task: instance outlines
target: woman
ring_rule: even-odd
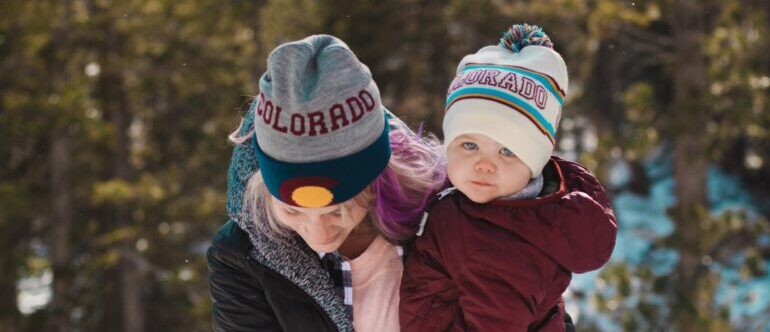
[[[217,234],[208,252],[211,291],[214,302],[213,323],[215,331],[353,331],[398,331],[398,290],[403,269],[401,243],[413,236],[417,229],[420,215],[430,195],[441,187],[445,179],[445,170],[437,141],[421,139],[381,106],[379,92],[367,67],[361,63],[344,43],[332,36],[318,35],[279,46],[269,55],[267,71],[260,80],[260,91],[242,125],[230,138],[237,144],[230,169],[228,211],[231,218]]]

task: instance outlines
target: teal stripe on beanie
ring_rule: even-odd
[[[542,114],[528,103],[508,93],[489,88],[473,87],[461,88],[454,92],[447,99],[446,106],[447,110],[453,102],[459,99],[466,97],[492,96],[504,100],[521,108],[531,115],[541,127],[547,131],[551,138],[555,137],[555,130],[549,121],[542,116]]]
[[[254,139],[254,150],[259,161],[264,182],[273,196],[290,205],[308,207],[319,207],[342,203],[354,197],[359,193],[381,173],[388,164],[390,157],[389,126],[385,126],[379,138],[367,148],[357,153],[336,159],[318,162],[298,163],[283,162],[272,158],[264,153],[259,147],[256,137]],[[315,191],[305,192],[303,197],[298,198],[297,195],[303,195],[302,190],[309,190],[308,187],[316,187]],[[326,189],[331,196],[327,202],[323,196],[327,192],[321,189]]]
[[[463,68],[462,72],[481,69],[494,69],[517,73],[536,80],[543,84],[549,91],[552,95],[556,97],[560,105],[563,105],[564,101],[564,93],[555,81],[546,75],[529,70],[501,65],[489,65],[485,64],[483,65],[479,64],[477,65],[468,65]]]

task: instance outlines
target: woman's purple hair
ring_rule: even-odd
[[[372,202],[374,211],[374,223],[387,239],[397,242],[406,240],[415,234],[419,225],[421,215],[431,196],[441,188],[446,178],[446,161],[441,144],[434,136],[423,137],[421,127],[419,133],[415,133],[406,125],[398,119],[390,119],[391,130],[389,135],[391,150],[391,159],[385,170],[371,183]]]

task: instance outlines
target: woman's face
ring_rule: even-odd
[[[344,207],[340,204],[319,208],[305,208],[290,206],[271,196],[274,216],[282,223],[301,236],[312,249],[318,252],[334,252],[341,246],[352,232],[361,224],[367,214],[367,209],[357,204],[346,204],[348,212],[343,214]]]

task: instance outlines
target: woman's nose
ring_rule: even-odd
[[[308,225],[313,228],[317,229],[321,229],[325,228],[325,224],[324,219],[322,216],[318,215],[311,215],[313,216],[309,216]]]
[[[481,159],[476,162],[474,166],[475,170],[479,172],[490,173],[494,173],[496,169],[495,165],[493,163],[486,159]]]
[[[315,219],[317,220],[311,220],[305,227],[307,234],[311,236],[311,238],[318,239],[325,237],[326,233],[326,228],[321,224],[320,220]]]

